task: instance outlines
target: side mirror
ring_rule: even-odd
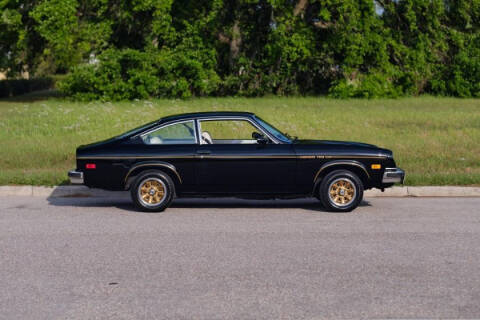
[[[269,140],[263,135],[257,132],[253,132],[252,134],[252,138],[256,140],[258,144],[267,144]]]

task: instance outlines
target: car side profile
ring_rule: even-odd
[[[246,112],[203,112],[168,116],[107,140],[79,147],[76,152],[77,168],[67,173],[73,184],[84,184],[89,187],[111,190],[130,190],[132,200],[138,208],[144,211],[161,211],[168,207],[175,197],[209,197],[230,196],[242,198],[275,198],[316,197],[328,211],[350,211],[356,208],[362,200],[364,190],[374,188],[385,189],[396,183],[403,183],[405,172],[397,167],[391,151],[369,144],[353,142],[314,140],[300,140],[283,133],[254,114]]]

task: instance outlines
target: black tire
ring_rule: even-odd
[[[132,201],[139,210],[149,212],[159,212],[165,210],[171,203],[174,197],[175,191],[175,187],[173,182],[169,175],[161,171],[155,170],[151,170],[139,174],[135,179],[130,190]],[[151,191],[146,192],[147,188]],[[163,195],[161,192],[163,189]]]
[[[323,178],[318,189],[318,194],[317,196],[326,210],[340,212],[348,212],[353,210],[362,202],[364,188],[362,182],[357,175],[350,171],[346,170],[337,170],[330,173]]]

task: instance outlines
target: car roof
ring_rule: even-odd
[[[213,112],[206,112],[188,113],[173,115],[169,116],[159,119],[160,122],[164,122],[178,120],[185,120],[198,118],[209,117],[252,117],[254,114],[250,112],[245,112],[223,111],[215,111]]]

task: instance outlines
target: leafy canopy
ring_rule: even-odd
[[[334,97],[392,97],[424,94],[449,95],[463,97],[480,97],[480,0],[208,0],[137,0],[123,1],[101,0],[0,0],[0,68],[14,77],[24,70],[35,76],[68,73],[61,86],[66,94],[81,99],[130,99],[152,97],[183,97],[213,95],[240,95],[247,96],[303,94],[328,94]]]

